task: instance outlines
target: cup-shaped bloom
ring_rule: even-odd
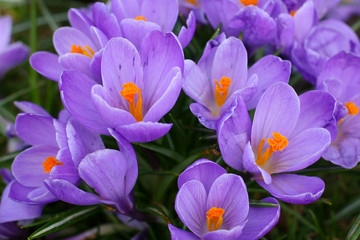
[[[302,43],[295,42],[291,54],[291,62],[295,65],[306,80],[315,85],[316,85],[316,80],[322,68],[327,60],[342,51],[358,54],[360,51],[360,42],[355,32],[346,24],[340,21],[333,19],[327,19],[312,27],[305,37]]]
[[[121,36],[118,23],[114,14],[110,13],[108,7],[102,3],[96,3],[88,10],[92,13],[87,15],[84,11],[77,9],[69,9],[68,16],[72,27],[62,27],[56,30],[53,36],[53,43],[57,54],[42,51],[34,53],[30,59],[31,66],[38,72],[44,76],[54,81],[59,81],[61,73],[65,69],[76,69],[101,82],[100,64],[102,51],[100,51],[106,44],[111,37],[117,36]],[[90,14],[92,18],[88,17]]]
[[[254,174],[254,179],[274,196],[284,201],[299,204],[311,203],[320,197],[324,189],[324,183],[320,178],[289,174],[279,174],[303,169],[317,161],[326,150],[331,142],[331,135],[336,135],[334,127],[334,112],[336,104],[335,100],[329,93],[322,91],[314,91],[308,92],[298,97],[294,90],[288,85],[283,83],[275,83],[262,96],[257,106],[252,125],[241,98],[237,99],[219,121],[217,130],[220,149],[226,163],[238,170],[244,169]]]
[[[183,87],[186,94],[196,101],[196,103],[191,104],[190,108],[193,113],[205,127],[215,129],[217,121],[222,114],[227,108],[234,97],[238,95],[242,96],[246,103],[249,110],[255,107],[263,92],[272,84],[276,82],[288,82],[290,74],[290,63],[272,55],[266,56],[256,62],[248,71],[247,66],[247,52],[243,44],[239,39],[232,37],[225,39],[225,35],[221,34],[214,40],[209,41],[199,62],[196,64],[191,60],[185,60],[185,65]]]
[[[359,112],[360,100],[360,78],[358,74],[358,71],[360,67],[360,58],[352,54],[348,54],[341,52],[327,61],[317,80],[317,88],[326,90],[336,98],[338,105],[338,110],[335,115],[337,122],[337,135],[327,151],[324,153],[323,158],[332,162],[345,168],[354,168],[360,160],[360,116]]]
[[[226,173],[225,169],[213,162],[206,159],[200,159],[188,167],[179,177],[178,181],[179,191],[176,197],[175,208],[178,215],[182,221],[192,232],[192,233],[179,229],[169,223],[169,229],[173,240],[178,239],[259,239],[274,227],[278,221],[280,214],[280,206],[267,208],[259,208],[249,207],[249,201],[245,183],[240,176]],[[262,201],[278,204],[276,200],[272,198],[267,198]]]
[[[12,20],[10,16],[4,16],[0,18],[0,27],[1,31],[0,42],[0,80],[5,73],[9,70],[22,62],[27,58],[29,54],[29,50],[27,46],[26,46],[20,42],[15,42],[17,43],[10,44],[12,24]]]
[[[242,38],[245,44],[253,49],[260,46],[271,43],[275,40],[276,34],[276,24],[274,18],[271,16],[273,7],[275,1],[269,2],[271,1],[245,0],[236,1],[232,0],[208,0],[203,2],[205,13],[209,21],[213,28],[217,28],[221,22],[221,27],[228,37],[231,36],[238,37],[241,32],[242,34]],[[281,1],[277,1],[282,5]]]
[[[18,137],[31,146],[16,157],[12,165],[12,171],[16,181],[12,184],[9,196],[18,201],[28,203],[49,203],[57,200],[56,196],[50,193],[44,184],[44,180],[49,179],[64,179],[75,184],[78,182],[79,178],[77,168],[79,160],[90,151],[94,151],[104,147],[100,137],[96,134],[88,130],[73,119],[69,119],[69,114],[63,111],[59,116],[59,119],[55,119],[46,113],[46,115],[35,113],[22,113],[17,116],[15,126]],[[17,103],[25,108],[33,105]]]
[[[164,32],[172,32],[178,17],[179,9],[178,0],[141,0],[135,1],[111,0],[111,7],[119,23],[123,37],[129,40],[139,49],[143,38],[152,31],[157,30]],[[178,38],[182,46],[185,47],[189,44],[194,34],[196,25],[196,19],[194,14],[190,12],[187,22],[188,28],[183,27],[179,33]]]
[[[104,203],[114,206],[121,214],[132,215],[134,209],[134,205],[132,191],[137,179],[138,170],[136,156],[131,144],[120,135],[110,129],[109,131],[118,142],[120,151],[108,149],[104,149],[96,151],[85,156],[81,161],[78,167],[79,175],[81,179],[96,191],[99,195],[86,192],[78,188],[72,183],[66,179],[48,179],[45,184],[51,192],[61,200],[72,204],[81,205],[90,205]]]
[[[78,71],[65,70],[61,77],[60,88],[62,99],[65,106],[77,120],[89,128],[99,133],[109,135],[107,128],[115,129],[131,142],[145,142],[154,140],[161,137],[169,131],[171,124],[163,124],[157,123],[174,105],[181,91],[181,83],[184,60],[182,49],[172,33],[164,34],[158,31],[153,31],[143,40],[141,51],[137,50],[133,44],[124,38],[112,38],[105,47],[101,63],[102,75],[102,85],[97,84],[93,79]]]

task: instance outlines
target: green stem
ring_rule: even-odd
[[[30,13],[31,22],[30,35],[30,45],[31,53],[34,53],[37,49],[37,23],[36,0],[31,0]],[[31,98],[34,103],[39,104],[40,104],[40,92],[38,88],[36,87],[38,86],[37,79],[37,74],[35,70],[31,68],[31,65],[29,68],[29,83],[30,87],[34,89],[34,90],[31,95]]]

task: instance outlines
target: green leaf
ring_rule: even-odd
[[[211,37],[210,39],[212,39],[216,38],[219,34],[221,30],[222,26],[222,24],[220,23],[214,33]]]
[[[337,221],[355,213],[358,212],[358,211],[360,207],[360,196],[358,196],[357,199],[342,209],[342,210],[335,214],[334,219],[336,221]]]
[[[56,216],[55,217],[55,218],[48,223],[41,227],[31,234],[28,238],[29,240],[38,238],[49,234],[55,232],[72,225],[75,223],[80,221],[101,210],[100,206],[90,206],[83,207],[85,206],[81,206],[73,208],[72,209]]]
[[[153,151],[164,155],[176,161],[176,162],[180,162],[185,158],[179,154],[178,153],[167,148],[161,147],[154,144],[136,143],[134,143],[134,144],[142,147]]]
[[[265,202],[258,200],[249,200],[249,203],[251,207],[278,207],[278,204],[271,203],[267,202]]]
[[[360,238],[360,215],[359,215],[351,228],[346,238],[346,240],[356,240]]]
[[[7,161],[12,160],[21,152],[19,151],[15,152],[14,152],[6,154],[2,156],[0,156],[0,162],[4,162]]]

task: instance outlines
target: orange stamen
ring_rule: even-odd
[[[121,96],[125,98],[128,101],[129,105],[129,110],[130,112],[138,122],[143,120],[142,109],[142,104],[141,89],[136,86],[137,85],[131,82],[129,82],[122,85],[122,86],[124,89],[120,92]],[[135,95],[138,94],[138,99],[135,106]]]
[[[258,4],[258,0],[240,0],[240,4],[241,2],[244,6],[253,5],[257,5]]]
[[[223,215],[225,212],[225,210],[221,208],[212,207],[212,208],[208,210],[206,214],[207,220],[207,226],[209,231],[212,231],[216,230],[220,228],[223,222]]]
[[[77,53],[82,54],[91,58],[93,58],[93,57],[95,53],[90,47],[86,46],[83,47],[86,49],[84,49],[79,45],[80,46],[76,46],[75,44],[73,45],[72,45],[70,53]]]
[[[51,157],[47,157],[45,161],[43,163],[44,172],[46,173],[50,173],[50,172],[54,166],[63,165],[65,164],[61,162],[55,158],[50,156]]]
[[[187,3],[194,5],[196,5],[196,0],[186,0]]]
[[[220,83],[217,82],[217,80],[214,80],[216,85],[215,92],[215,96],[216,104],[221,107],[225,102],[227,97],[228,92],[228,88],[231,84],[231,79],[225,76],[220,79]],[[221,85],[223,86],[220,86]]]
[[[135,17],[135,20],[141,20],[146,21],[148,20],[144,17],[142,16],[139,16]]]
[[[296,10],[295,12],[294,10],[290,12],[290,14],[293,18],[295,16],[296,12]]]
[[[265,150],[264,154],[260,154],[262,153],[262,148],[265,141],[265,139],[262,139],[259,145],[258,152],[257,156],[256,163],[258,166],[263,167],[268,160],[274,152],[279,151],[281,151],[288,145],[288,141],[286,137],[283,136],[279,133],[275,132],[271,135],[273,135],[273,139],[269,138],[267,139],[270,146],[270,147]]]
[[[349,102],[345,103],[345,105],[346,109],[347,107],[348,113],[346,116],[339,120],[338,124],[340,124],[347,116],[352,115],[354,116],[358,114],[359,112],[359,107],[358,107],[352,102]]]

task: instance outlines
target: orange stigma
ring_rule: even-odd
[[[290,14],[293,18],[295,16],[296,12],[296,10],[295,12],[294,10],[290,12]]]
[[[139,16],[135,17],[135,20],[141,20],[146,21],[148,20],[144,17],[142,16]]]
[[[221,208],[212,207],[212,208],[208,210],[206,214],[207,220],[207,226],[209,231],[212,231],[216,230],[220,228],[223,222],[223,215],[225,212],[225,210]]]
[[[196,5],[196,0],[186,0],[187,3],[194,5]]]
[[[130,112],[138,122],[143,120],[142,109],[142,104],[141,89],[136,86],[137,85],[131,82],[129,82],[122,85],[123,89],[120,93],[122,97],[123,97],[128,101],[129,105],[129,110]],[[138,99],[135,106],[135,95],[138,94]]]
[[[339,120],[338,124],[340,124],[345,118],[346,117],[350,115],[353,115],[354,116],[358,114],[359,112],[359,107],[358,107],[352,102],[349,102],[345,103],[345,105],[346,109],[347,107],[348,113],[346,116]]]
[[[44,161],[42,165],[43,165],[44,171],[46,173],[50,173],[50,172],[54,166],[63,165],[65,164],[61,162],[55,158],[50,156],[51,157],[47,157],[45,161]]]
[[[217,80],[214,80],[216,84],[215,92],[215,96],[216,104],[221,107],[225,102],[227,97],[228,92],[228,88],[231,84],[231,79],[225,76],[220,79],[220,83],[217,82]],[[221,85],[223,86],[220,86]]]
[[[257,5],[258,4],[258,0],[240,0],[240,4],[241,2],[244,6],[253,5]]]
[[[279,133],[275,132],[272,134],[274,139],[268,138],[268,142],[270,146],[271,147],[267,148],[263,155],[262,152],[262,148],[265,141],[265,139],[262,139],[259,145],[258,152],[257,156],[256,163],[258,166],[263,167],[270,157],[271,157],[272,153],[277,151],[281,151],[288,145],[288,141],[286,137],[283,136]]]
[[[82,54],[91,58],[93,58],[93,57],[95,53],[90,47],[86,46],[83,47],[86,49],[84,49],[79,45],[80,46],[76,46],[75,44],[73,45],[72,45],[70,53],[77,53]]]

